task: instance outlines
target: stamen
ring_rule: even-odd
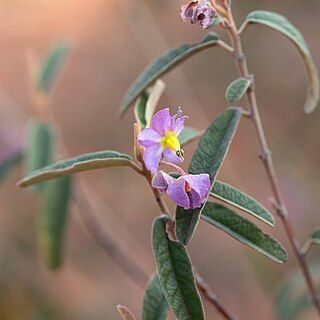
[[[182,149],[180,149],[176,151],[176,155],[181,159],[184,160],[184,150]]]

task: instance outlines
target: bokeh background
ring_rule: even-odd
[[[60,39],[67,39],[73,43],[73,51],[55,89],[52,105],[52,111],[67,150],[72,155],[106,149],[113,149],[132,154],[134,117],[131,109],[120,122],[116,116],[122,96],[140,71],[158,54],[181,43],[198,41],[207,34],[201,28],[184,24],[179,17],[180,7],[184,2],[168,0],[70,0],[66,1],[20,0],[0,0],[0,158],[3,159],[15,150],[25,145],[25,130],[29,119],[36,114],[30,90],[30,80],[27,64],[27,53],[32,50],[42,57],[53,42]],[[46,269],[39,255],[37,240],[40,198],[15,186],[16,181],[25,174],[22,166],[10,174],[0,186],[0,320],[29,319],[120,319],[115,309],[118,303],[128,306],[139,319],[144,292],[92,238],[76,207],[72,204],[65,242],[65,263],[60,270],[53,272]],[[244,36],[244,46],[251,72],[256,76],[258,97],[264,124],[282,187],[299,239],[303,242],[314,228],[320,224],[319,208],[320,174],[319,110],[307,117],[302,111],[306,90],[306,78],[302,62],[292,44],[279,34],[262,27],[251,27]],[[259,224],[264,230],[280,240],[289,252],[289,261],[283,265],[278,265],[203,222],[189,247],[193,263],[228,308],[239,319],[275,319],[273,302],[281,284],[296,265],[281,223],[278,219],[276,228],[272,229]],[[155,268],[150,242],[150,232],[153,219],[159,212],[150,190],[144,180],[128,169],[122,168],[96,171],[79,175],[75,181],[86,185],[94,196],[95,207],[94,213],[105,233],[113,237],[128,257],[135,260],[146,273],[151,275]],[[207,127],[214,117],[227,106],[224,96],[225,88],[237,75],[232,59],[216,49],[211,49],[192,58],[163,79],[168,84],[160,106],[170,106],[174,112],[179,105],[189,117],[188,124],[200,129]],[[258,199],[270,209],[270,189],[262,166],[258,159],[258,148],[251,122],[244,118],[219,177],[223,180],[240,188]],[[233,0],[234,12],[239,25],[249,11],[257,9],[273,10],[287,16],[303,33],[319,68],[320,66],[320,2],[315,0],[252,1],[248,0]],[[208,319],[221,319],[213,307],[204,302]],[[194,142],[186,148],[186,166],[198,143]],[[319,259],[319,248],[314,248],[307,260],[314,263]],[[300,319],[316,319],[316,315],[311,311],[304,314]]]

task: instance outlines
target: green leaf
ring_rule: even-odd
[[[158,79],[152,87],[147,89],[143,91],[137,102],[135,106],[135,117],[140,125],[140,129],[142,130],[147,127],[151,126],[152,117],[153,117],[156,107],[165,88],[165,84],[162,80]]]
[[[24,155],[22,151],[20,150],[11,155],[1,163],[0,164],[0,181],[3,180],[10,171],[21,163],[24,157]]]
[[[242,111],[240,108],[229,108],[213,120],[212,123],[203,135],[201,139],[198,147],[191,161],[189,168],[189,173],[194,174],[198,174],[205,173],[209,174],[211,183],[213,185],[233,138],[239,123]],[[178,206],[176,210],[176,232],[178,240],[183,244],[186,245],[190,242],[194,234],[200,219],[201,211],[203,207],[192,210],[186,210]]]
[[[71,177],[63,177],[49,182],[45,189],[46,203],[41,213],[40,232],[40,238],[41,246],[45,262],[50,269],[56,269],[62,265],[62,257],[64,232],[67,219],[68,207],[71,191]]]
[[[120,305],[118,305],[117,308],[118,312],[120,315],[122,320],[136,320],[136,319],[129,309],[127,307]]]
[[[228,87],[225,94],[226,100],[230,102],[234,102],[240,100],[242,97],[246,92],[250,85],[250,80],[242,77],[233,81]]]
[[[254,23],[264,25],[278,31],[284,35],[290,40],[291,40],[298,50],[302,57],[304,61],[308,77],[309,82],[307,96],[306,101],[304,107],[305,112],[309,113],[313,111],[317,105],[319,101],[320,95],[320,88],[318,72],[310,52],[308,46],[305,41],[299,30],[290,23],[287,18],[283,17],[283,16],[273,12],[265,11],[259,10],[261,11],[255,11],[250,13],[246,18],[244,26]]]
[[[120,110],[120,114],[124,113],[135,99],[150,85],[158,78],[162,76],[181,63],[185,60],[191,57],[197,53],[205,49],[215,46],[218,40],[218,36],[213,33],[209,33],[206,38],[202,41],[198,43],[194,44],[184,44],[166,52],[158,57],[145,68],[144,70],[133,83],[128,90],[123,99],[121,103]]]
[[[207,202],[202,212],[201,216],[204,220],[220,229],[236,239],[252,248],[266,256],[275,262],[282,263],[287,260],[287,254],[284,248],[275,240],[268,235],[264,234],[257,226],[248,220],[237,214],[228,208],[218,203]]]
[[[190,259],[185,247],[178,242],[170,240],[166,232],[166,225],[168,218],[164,216],[155,219],[153,226],[152,241],[153,250],[157,266],[161,287],[168,303],[174,315],[177,320],[192,320],[194,319],[201,320],[205,319],[202,303],[197,289]]]
[[[234,187],[220,181],[216,181],[211,191],[210,195],[223,201],[250,214],[271,226],[274,226],[275,222],[273,215],[263,206],[253,198]]]
[[[155,274],[150,281],[144,297],[143,307],[142,314],[142,320],[165,320],[167,316],[168,308],[168,304],[162,290],[160,283],[158,274]]]
[[[32,172],[47,165],[51,162],[53,157],[54,133],[54,129],[50,123],[35,120],[30,122],[28,126],[27,137],[27,146],[25,159],[26,161],[26,169],[27,173]],[[42,191],[44,186],[43,184],[39,184],[41,185],[34,186],[32,190]]]
[[[70,44],[64,41],[60,41],[53,46],[48,52],[42,64],[39,69],[37,80],[37,86],[39,90],[48,93],[50,90],[57,76],[57,75],[61,68],[71,48]]]
[[[190,127],[185,127],[179,135],[178,138],[181,146],[185,145],[202,136],[203,135],[203,131]]]
[[[311,236],[311,238],[312,242],[316,244],[320,244],[320,229],[319,229],[315,231],[314,231]]]
[[[72,174],[80,172],[103,168],[126,166],[133,166],[132,158],[128,155],[119,153],[115,151],[100,151],[98,152],[90,153],[81,155],[77,157],[67,159],[56,162],[40,169],[32,172],[18,182],[18,186],[22,187],[26,187],[36,183]]]

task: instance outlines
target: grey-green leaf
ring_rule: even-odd
[[[189,168],[189,173],[194,174],[198,174],[205,173],[209,174],[211,183],[213,185],[228,150],[237,128],[241,117],[242,109],[238,108],[229,108],[213,120],[212,123],[203,135],[196,151],[191,161]],[[186,245],[190,242],[194,234],[200,219],[201,211],[203,207],[192,210],[186,210],[178,206],[176,210],[176,232],[178,240],[183,244]]]
[[[234,102],[240,100],[244,94],[245,94],[249,87],[251,82],[249,81],[251,80],[242,77],[233,81],[228,87],[225,94],[226,100],[230,102]]]
[[[282,245],[268,235],[264,234],[257,226],[248,220],[222,205],[217,203],[207,202],[202,212],[201,216],[204,220],[220,229],[236,239],[252,248],[266,256],[272,260],[279,263],[284,263],[287,259],[287,253]]]
[[[77,157],[62,160],[44,167],[38,170],[32,172],[26,176],[18,182],[18,186],[22,187],[26,187],[33,184],[52,179],[76,173],[91,170],[103,168],[126,166],[133,166],[132,158],[128,155],[119,153],[115,151],[101,151],[97,152],[91,153],[81,155]]]
[[[216,181],[211,191],[210,195],[223,201],[250,214],[271,226],[274,226],[275,220],[272,214],[262,205],[257,201],[250,196],[246,194],[238,189],[225,183],[218,181]]]
[[[144,297],[142,315],[142,320],[165,320],[167,316],[168,308],[168,304],[162,290],[159,279],[158,274],[154,274],[151,279],[149,283]]]
[[[178,242],[170,240],[166,232],[166,224],[169,218],[162,216],[154,220],[152,238],[152,245],[158,271],[160,283],[164,294],[169,305],[174,315],[177,320],[205,320],[204,312],[199,293],[197,289],[190,259],[185,247]]]
[[[43,256],[47,266],[51,269],[56,269],[60,267],[62,263],[63,253],[63,246],[64,232],[67,220],[68,206],[71,193],[71,177],[67,176],[49,182],[44,190],[45,192],[46,201],[41,213],[40,222],[40,240]]]
[[[198,43],[192,44],[184,44],[166,52],[158,57],[147,66],[144,70],[133,83],[128,90],[123,99],[121,103],[120,110],[120,114],[124,113],[135,99],[150,85],[158,78],[162,76],[166,73],[185,60],[191,57],[197,53],[205,49],[215,46],[218,40],[218,36],[213,33],[209,33],[206,38],[202,41]]]
[[[68,42],[64,41],[60,41],[53,46],[48,52],[42,64],[39,68],[39,71],[37,79],[37,86],[39,90],[48,93],[50,90],[68,54],[70,52],[71,46]]]
[[[148,95],[147,90],[144,90],[139,97],[136,102],[134,109],[135,118],[138,123],[139,123],[140,127],[141,131],[142,130],[145,128],[146,128],[147,123],[145,115],[146,113],[146,107],[148,99],[149,93]]]
[[[26,171],[28,174],[43,167],[47,165],[51,162],[53,157],[54,139],[54,128],[50,123],[37,120],[34,120],[29,123],[27,133],[27,146],[25,156],[26,167]],[[33,187],[33,190],[42,191],[44,186],[42,183],[38,185]]]
[[[1,163],[0,164],[0,181],[3,180],[10,171],[21,163],[24,157],[24,155],[22,151],[20,150],[11,155],[7,158]]]
[[[189,143],[202,136],[204,131],[189,127],[186,126],[179,135],[178,138],[181,146],[185,145]]]
[[[297,28],[292,25],[288,20],[288,19],[276,13],[272,12],[259,10],[250,13],[246,18],[244,27],[250,24],[259,24],[264,25],[278,31],[284,35],[290,40],[291,40],[296,47],[300,53],[304,61],[308,77],[309,82],[306,101],[304,107],[305,112],[309,113],[313,111],[319,102],[320,94],[320,88],[318,72],[308,47],[303,37]]]

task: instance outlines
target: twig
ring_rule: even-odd
[[[268,146],[257,102],[255,90],[255,86],[253,85],[248,88],[247,95],[248,100],[252,114],[252,118],[258,138],[260,146],[261,154],[260,158],[264,165],[271,187],[274,196],[277,203],[277,207],[276,211],[282,222],[291,245],[306,282],[312,301],[320,317],[320,304],[310,271],[306,263],[304,256],[301,251],[301,246],[296,235],[291,221],[289,218],[286,205],[284,201],[281,193],[277,176],[275,170],[270,150]],[[235,54],[234,54],[240,75],[246,78],[250,76],[246,59],[242,49],[240,34],[245,27],[241,28],[240,33],[237,29],[230,6],[229,6],[229,12],[228,19],[229,24],[227,30],[233,45]]]

